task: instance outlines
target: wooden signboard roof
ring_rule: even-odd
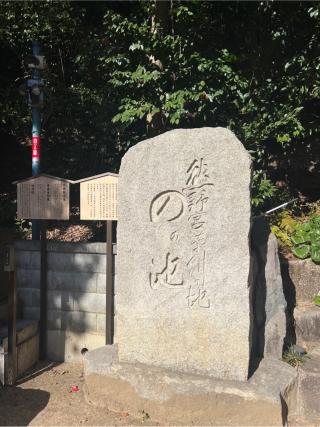
[[[18,180],[12,182],[12,184],[17,184],[25,182],[36,179],[42,177],[44,177],[55,180],[69,183],[73,183],[72,184],[77,182],[79,181],[75,181],[59,177],[54,176],[47,174],[44,173],[36,175],[26,178],[25,178]]]
[[[90,181],[104,177],[108,177],[109,176],[118,178],[118,174],[113,173],[109,172],[105,172],[105,173],[100,174],[88,177],[87,177],[77,180],[71,182],[75,184],[85,182],[87,181]]]

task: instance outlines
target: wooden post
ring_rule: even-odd
[[[108,345],[113,344],[114,322],[114,301],[113,278],[113,249],[112,240],[113,228],[113,224],[112,220],[106,220],[106,262],[107,266],[106,275],[106,344]]]
[[[16,291],[15,270],[14,249],[13,245],[11,245],[6,247],[5,256],[5,265],[4,270],[8,272],[8,278],[9,282],[8,291],[8,362],[7,381],[8,385],[14,385],[16,381],[17,373],[17,356],[16,333]]]
[[[47,336],[47,240],[46,236],[47,226],[47,221],[43,220],[41,222],[41,229],[40,252],[40,315],[40,321],[39,330],[40,328],[39,352],[40,360],[46,360]]]

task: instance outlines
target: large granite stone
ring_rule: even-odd
[[[115,289],[116,324],[115,339],[119,349],[119,361],[124,362],[135,362],[226,379],[247,380],[250,351],[250,303],[249,286],[250,264],[249,238],[250,224],[250,157],[238,139],[228,130],[221,128],[201,128],[203,129],[174,130],[138,144],[129,150],[122,160],[119,176],[119,204],[117,274]]]

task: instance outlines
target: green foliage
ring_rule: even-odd
[[[301,245],[293,247],[292,251],[295,256],[301,259],[304,259],[309,257],[310,255],[310,246],[307,244],[301,244]]]
[[[299,366],[305,362],[307,358],[309,358],[306,354],[302,354],[296,351],[295,351],[293,346],[290,346],[287,351],[284,352],[283,356],[283,360],[287,363],[294,367],[298,367]]]
[[[276,215],[272,225],[271,226],[271,231],[275,234],[278,239],[280,246],[287,248],[291,248],[293,245],[292,241],[290,237],[294,232],[299,223],[292,215],[290,211],[284,210]]]
[[[297,220],[293,217],[290,211],[283,211],[279,216],[280,222],[280,226],[286,233],[291,234],[294,232],[298,224]]]
[[[14,218],[16,213],[16,207],[15,205],[10,198],[8,194],[1,194],[0,197],[0,225],[3,225],[12,224]]]
[[[19,219],[16,218],[15,221],[15,227],[19,236],[19,238],[23,238],[24,239],[31,235],[31,224],[32,224],[29,220]]]
[[[261,177],[261,171],[253,174],[252,187],[251,198],[251,202],[254,207],[258,207],[263,205],[265,201],[271,199],[275,194],[277,190],[273,183],[268,179],[267,179],[265,174]]]
[[[257,209],[263,209],[273,198],[282,196],[274,183],[283,180],[289,192],[302,185],[304,179],[295,180],[297,171],[310,174],[310,164],[316,164],[319,155],[316,142],[320,135],[320,124],[317,104],[320,96],[320,85],[318,53],[320,26],[319,4],[315,2],[296,2],[294,6],[285,2],[238,2],[180,1],[166,2],[167,8],[163,14],[159,13],[156,2],[59,2],[50,0],[45,2],[17,2],[3,1],[0,5],[0,46],[4,67],[0,82],[2,93],[0,105],[2,127],[19,141],[27,143],[30,133],[30,112],[23,99],[17,95],[17,87],[26,73],[21,64],[21,58],[31,51],[31,41],[36,38],[42,43],[49,69],[44,73],[47,88],[43,116],[44,158],[43,171],[57,175],[77,177],[106,170],[117,170],[122,156],[128,148],[141,140],[177,127],[190,128],[206,126],[224,126],[234,131],[251,154],[253,162],[252,205]]]
[[[320,306],[320,295],[316,295],[313,300],[313,301],[316,306]]]
[[[310,257],[316,263],[320,263],[320,215],[318,214],[317,205],[312,207],[311,215],[310,213],[306,220],[306,216],[300,218],[293,215],[292,211],[286,210],[273,216],[271,223],[271,231],[275,234],[278,239],[280,246],[286,249],[290,249],[295,256],[300,259],[305,259]],[[316,213],[312,213],[313,210]]]
[[[276,236],[279,242],[280,246],[285,247],[291,247],[292,245],[290,238],[286,232],[282,230],[281,229],[279,226],[275,225],[274,224],[271,228],[272,233]]]
[[[294,233],[291,237],[291,240],[294,245],[292,251],[295,256],[301,259],[305,259],[311,256],[312,261],[316,263],[320,263],[320,216],[313,216],[310,220],[298,225],[295,229]]]

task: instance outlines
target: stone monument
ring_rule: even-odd
[[[116,320],[115,341],[118,345],[120,361],[141,363],[228,379],[246,380],[248,376],[250,345],[249,271],[250,267],[249,239],[250,223],[250,157],[238,139],[229,130],[220,128],[173,130],[157,137],[140,143],[129,150],[122,160],[119,178],[119,202],[118,245],[116,289]]]
[[[285,330],[285,307],[276,244],[267,231],[260,235],[260,225],[251,230],[250,188],[250,157],[238,139],[229,130],[220,128],[174,130],[140,143],[129,150],[122,160],[118,184],[118,217],[115,298],[115,343],[86,353],[85,360],[86,395],[88,400],[118,412],[125,411],[137,417],[149,417],[156,422],[195,425],[286,425],[288,410],[296,406],[292,397],[295,391],[297,371],[280,360]]]

